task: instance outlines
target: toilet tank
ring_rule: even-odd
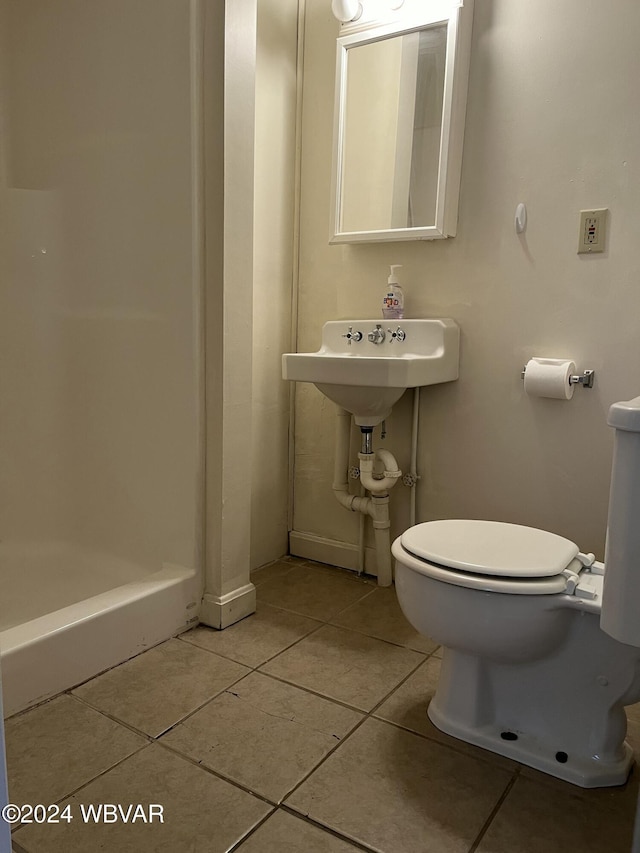
[[[605,559],[604,589],[600,622],[602,630],[618,641],[640,648],[640,396],[632,400],[611,405],[607,423],[615,429],[614,450],[610,491]]]

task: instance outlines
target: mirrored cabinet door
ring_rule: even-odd
[[[331,242],[352,242],[440,238],[455,235],[466,100],[472,7],[468,0],[463,8],[456,3],[431,5],[433,21],[423,12],[419,21],[373,27],[338,38]]]

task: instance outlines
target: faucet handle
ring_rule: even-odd
[[[387,330],[391,337],[391,342],[397,340],[401,342],[405,340],[406,336],[406,333],[399,325],[395,331],[393,331],[390,329]]]
[[[363,336],[362,332],[356,330],[354,333],[353,326],[349,326],[348,332],[341,335],[342,337],[347,339],[348,345],[351,345],[353,339],[357,342],[361,341]]]

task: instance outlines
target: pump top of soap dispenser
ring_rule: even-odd
[[[388,278],[388,284],[399,284],[398,280],[396,276],[395,270],[402,268],[403,265],[399,264],[394,265],[390,265],[390,274]]]

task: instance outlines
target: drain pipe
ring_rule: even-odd
[[[380,449],[373,452],[371,451],[359,453],[360,465],[360,478],[362,483],[366,489],[374,494],[383,493],[387,493],[396,484],[397,480],[402,474],[393,455],[388,450]],[[384,473],[383,477],[377,478],[373,475],[375,458],[380,460],[384,467]]]
[[[362,436],[362,449],[359,454],[361,483],[365,489],[371,492],[371,497],[358,496],[349,494],[348,485],[349,441],[350,437],[351,415],[343,409],[338,408],[336,427],[336,447],[334,467],[333,492],[339,503],[348,510],[371,516],[374,530],[379,586],[390,586],[392,582],[392,574],[390,542],[389,491],[396,483],[401,474],[395,459],[391,453],[385,450],[372,451],[372,428],[361,428]],[[382,464],[385,470],[381,476],[375,476],[374,467],[377,458]]]
[[[348,483],[349,444],[351,420],[351,414],[338,406],[337,411],[336,434],[336,446],[334,466],[334,475],[332,487],[335,497],[342,506],[351,511],[357,511],[365,513],[369,513],[370,498],[354,496],[349,494]]]
[[[362,429],[363,443],[362,450],[359,454],[361,483],[372,495],[369,510],[374,530],[379,586],[390,586],[392,582],[392,571],[390,541],[389,491],[402,475],[395,459],[389,451],[382,449],[373,452],[371,445],[371,432]],[[384,470],[383,476],[375,476],[374,471],[376,459],[382,463]]]

